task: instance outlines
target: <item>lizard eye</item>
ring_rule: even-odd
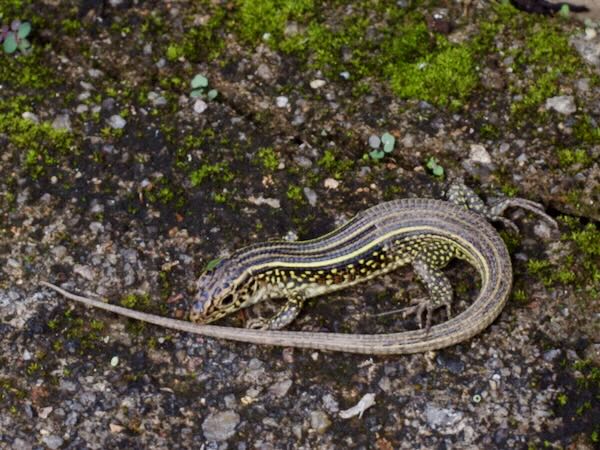
[[[222,300],[221,304],[224,306],[228,306],[232,304],[234,299],[232,295],[228,295]]]

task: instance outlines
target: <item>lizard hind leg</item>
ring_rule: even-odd
[[[461,206],[485,216],[489,221],[496,222],[500,222],[506,227],[510,228],[518,234],[519,230],[516,224],[504,216],[504,214],[508,208],[521,208],[537,215],[544,220],[554,228],[558,228],[558,224],[554,219],[544,212],[544,207],[540,204],[524,198],[505,198],[490,206],[486,205],[480,197],[470,188],[466,186],[462,178],[456,178],[450,184],[446,192],[446,199],[451,203]]]
[[[425,287],[428,293],[428,297],[415,299],[411,301],[414,305],[403,310],[403,316],[414,314],[418,320],[420,328],[423,328],[423,314],[426,313],[426,319],[425,328],[429,329],[431,325],[433,312],[440,307],[445,307],[447,318],[451,318],[453,293],[451,284],[447,277],[436,267],[430,263],[423,257],[418,257],[411,263],[418,277]]]

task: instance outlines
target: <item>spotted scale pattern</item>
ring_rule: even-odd
[[[427,329],[430,325],[433,311],[444,306],[449,318],[453,294],[450,283],[441,271],[453,257],[465,259],[477,269],[484,280],[487,269],[481,261],[481,253],[476,249],[477,243],[472,241],[470,250],[464,245],[472,236],[460,235],[467,226],[473,226],[475,219],[467,223],[455,211],[457,205],[491,220],[498,220],[511,227],[513,223],[500,216],[508,207],[519,206],[538,214],[549,221],[554,221],[543,213],[539,204],[521,199],[506,199],[490,208],[470,189],[459,180],[450,185],[446,193],[448,203],[440,204],[439,210],[432,210],[429,202],[422,199],[407,199],[382,203],[360,213],[340,228],[313,240],[296,242],[274,241],[256,244],[237,251],[230,258],[199,280],[199,292],[190,314],[191,320],[202,323],[211,322],[235,311],[272,298],[287,298],[287,302],[271,319],[260,318],[249,325],[254,328],[279,329],[291,323],[300,312],[305,299],[342,289],[373,278],[405,265],[411,265],[429,295],[407,311],[415,314],[422,327],[423,313],[427,313]]]

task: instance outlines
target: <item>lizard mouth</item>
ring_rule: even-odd
[[[208,315],[207,313],[209,309],[210,302],[202,298],[203,299],[196,300],[192,306],[190,310],[190,321],[198,323],[203,323],[207,321]]]

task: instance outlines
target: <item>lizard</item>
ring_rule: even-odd
[[[179,320],[146,313],[74,294],[43,280],[41,284],[72,300],[134,319],[185,332],[249,343],[370,354],[404,354],[440,349],[469,339],[488,327],[500,313],[508,299],[512,285],[512,267],[509,253],[500,235],[490,223],[497,221],[517,231],[516,225],[502,215],[508,208],[519,207],[536,214],[556,229],[557,224],[538,203],[523,198],[506,198],[489,206],[459,178],[450,183],[444,200],[413,198],[388,201],[361,212],[339,228],[318,238],[305,241],[272,241],[250,245],[237,251],[200,276],[197,283],[198,291],[189,314],[191,321]],[[405,315],[414,314],[419,322],[419,329],[385,334],[349,334],[281,330],[297,317],[306,299],[330,293],[380,276],[405,265],[411,265],[429,297],[417,299],[404,311]],[[460,314],[453,316],[451,305],[453,293],[449,280],[441,271],[452,258],[463,259],[475,267],[481,279],[481,289],[473,303]],[[258,318],[248,322],[247,328],[219,326],[207,324],[243,308],[274,298],[287,298],[285,305],[270,318]],[[432,313],[439,308],[445,308],[447,320],[432,326]]]

